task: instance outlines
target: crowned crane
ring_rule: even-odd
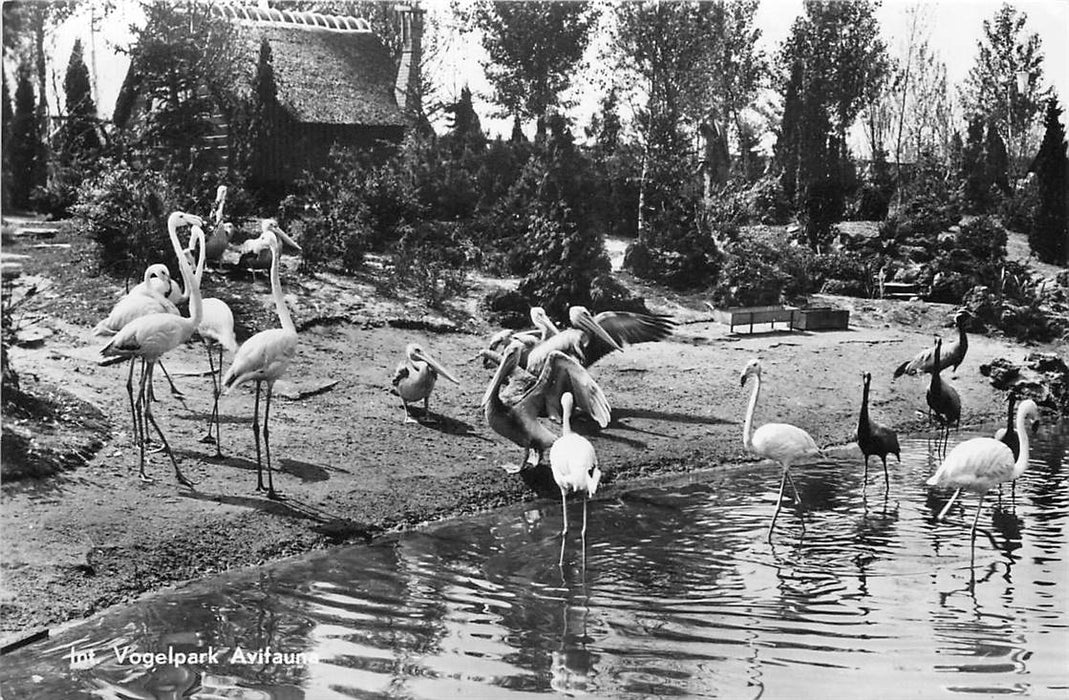
[[[912,376],[922,373],[931,373],[936,366],[941,370],[950,367],[956,372],[958,367],[964,359],[968,348],[968,339],[965,327],[972,316],[967,310],[963,309],[957,312],[954,318],[955,324],[958,330],[958,338],[947,343],[937,363],[933,348],[921,351],[910,360],[902,363],[894,370],[893,378],[897,378],[905,374]]]
[[[410,416],[408,403],[424,401],[424,419],[430,421],[429,398],[435,386],[439,375],[459,386],[459,381],[434,358],[416,343],[409,343],[405,351],[405,360],[399,363],[391,380],[394,389],[402,401],[405,423],[418,422]]]
[[[934,363],[930,378],[930,383],[926,395],[926,400],[929,407],[928,417],[930,422],[938,423],[940,428],[938,450],[940,454],[944,454],[948,440],[951,425],[960,425],[961,407],[960,397],[955,389],[942,379],[940,361],[942,338],[936,340],[933,357]]]
[[[979,498],[970,533],[971,550],[975,544],[975,535],[980,512],[985,495],[995,486],[1007,481],[1015,480],[1023,474],[1029,463],[1029,426],[1034,432],[1038,427],[1040,417],[1038,407],[1032,399],[1025,399],[1016,407],[1015,428],[1019,436],[1020,448],[1016,460],[1009,446],[997,439],[984,437],[970,439],[955,446],[926,484],[935,487],[955,489],[954,493],[937,516],[936,520],[942,520],[963,489],[978,494]]]
[[[524,465],[534,467],[540,463],[543,453],[551,448],[557,436],[539,421],[540,414],[563,418],[562,395],[567,392],[573,393],[576,404],[603,427],[608,425],[611,415],[611,409],[601,389],[585,369],[571,357],[560,352],[551,353],[543,364],[541,372],[521,389],[514,388],[510,379],[508,392],[502,389],[503,385],[517,367],[524,346],[519,342],[512,342],[506,349],[481,401],[487,423],[494,431],[524,449]],[[506,465],[506,471],[514,472],[524,468]]]
[[[869,410],[870,385],[872,377],[871,373],[863,372],[863,394],[857,429],[857,442],[865,458],[865,468],[863,482],[863,490],[867,483],[868,458],[875,455],[881,458],[885,474],[885,489],[889,489],[889,477],[887,467],[887,454],[894,454],[899,463],[901,462],[899,442],[896,433],[889,428],[871,420]]]
[[[202,226],[203,222],[199,217],[181,212],[173,212],[168,219],[168,231],[181,271],[184,285],[189,293],[189,317],[163,312],[137,317],[118,331],[101,351],[101,355],[142,359],[142,369],[138,397],[134,405],[134,421],[140,444],[140,461],[139,476],[144,480],[148,480],[145,470],[145,426],[140,414],[154,428],[170,458],[179,483],[192,488],[193,484],[182,473],[162,431],[152,415],[151,402],[147,400],[146,387],[151,386],[154,366],[164,354],[187,342],[196,330],[202,315],[201,299],[198,286],[178,238],[177,229],[180,225]]]
[[[275,232],[281,233],[276,224],[265,227],[263,236],[272,256],[270,271],[272,294],[281,327],[261,331],[246,340],[238,349],[230,366],[222,379],[223,393],[228,394],[237,386],[247,381],[255,381],[254,415],[252,424],[257,456],[257,491],[267,491],[268,498],[276,500],[282,499],[273,486],[269,432],[270,406],[274,383],[284,375],[296,353],[298,342],[298,334],[284,299],[279,270],[282,244]],[[266,397],[262,435],[267,466],[267,488],[263,482],[263,461],[261,455],[259,412],[261,388],[266,382]]]
[[[777,504],[767,535],[767,541],[771,542],[772,533],[781,508],[785,483],[790,481],[797,506],[802,507],[801,498],[788,469],[798,459],[821,454],[814,440],[806,431],[791,424],[779,423],[768,423],[752,431],[753,419],[762,383],[762,368],[759,360],[754,358],[747,363],[740,376],[740,386],[745,386],[747,379],[752,376],[755,380],[745,416],[743,431],[743,442],[746,449],[758,457],[770,459],[779,463],[783,469],[777,500]],[[802,522],[803,533],[805,528],[803,517]]]

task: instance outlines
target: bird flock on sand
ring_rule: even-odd
[[[239,345],[235,336],[233,311],[221,300],[203,297],[201,285],[206,264],[218,265],[224,252],[232,246],[234,227],[223,219],[227,188],[220,186],[207,235],[203,218],[178,211],[168,216],[167,229],[181,275],[180,285],[161,262],[147,267],[143,277],[93,330],[94,336],[109,337],[101,352],[107,363],[129,361],[126,385],[141,480],[150,480],[145,468],[150,426],[167,453],[180,485],[195,488],[181,469],[153,412],[153,373],[165,355],[198,335],[204,342],[213,389],[213,405],[204,442],[214,444],[216,457],[222,456],[218,400],[246,382],[255,385],[251,423],[256,447],[257,489],[273,500],[282,498],[273,483],[270,431],[272,393],[276,382],[284,376],[298,349],[299,336],[283,296],[280,265],[283,246],[302,250],[272,219],[262,219],[260,235],[237,246],[240,266],[269,271],[271,291],[280,327],[261,330]],[[568,532],[567,496],[583,495],[583,536],[586,530],[586,501],[595,495],[602,477],[593,443],[572,428],[580,417],[602,429],[610,424],[611,404],[589,369],[599,360],[630,345],[662,340],[674,333],[675,321],[662,315],[607,310],[596,315],[580,305],[569,309],[567,328],[558,327],[541,307],[530,308],[531,329],[495,333],[480,355],[489,366],[497,365],[480,402],[486,423],[494,432],[525,450],[521,465],[503,465],[510,474],[538,467],[546,456],[563,504],[562,536]],[[942,521],[963,490],[979,495],[970,535],[973,550],[982,501],[991,489],[1018,478],[1029,465],[1029,434],[1038,427],[1039,411],[1034,401],[1010,396],[1006,425],[993,437],[968,439],[947,451],[951,428],[960,426],[961,398],[942,373],[957,370],[966,356],[968,313],[962,310],[955,317],[957,337],[946,342],[942,338],[893,370],[893,378],[929,374],[926,396],[929,423],[936,428],[935,449],[942,462],[926,484],[954,492],[936,518]],[[810,433],[786,422],[753,426],[762,386],[762,364],[756,357],[744,365],[739,384],[752,386],[743,422],[743,445],[756,457],[777,462],[783,470],[767,537],[770,543],[788,483],[805,532],[802,500],[791,473],[791,466],[823,455]],[[409,343],[391,379],[392,391],[400,398],[404,423],[416,423],[409,405],[423,403],[422,420],[432,421],[428,405],[439,376],[457,385],[459,380],[419,344]],[[875,421],[870,414],[871,373],[863,372],[856,438],[864,459],[864,482],[867,487],[869,458],[880,457],[886,490],[891,487],[886,458],[893,454],[901,462],[899,442],[894,430]],[[189,227],[189,243],[183,248],[178,235],[181,227]],[[136,392],[133,379],[136,360],[141,364]],[[559,435],[542,418],[561,424]],[[224,352],[233,356],[224,373]],[[188,302],[188,317],[177,307]]]

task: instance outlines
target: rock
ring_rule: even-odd
[[[1013,390],[1022,398],[1031,398],[1041,406],[1055,410],[1062,414],[1069,414],[1069,369],[1060,356],[1054,353],[1033,352],[1028,355],[1021,364],[1005,358],[998,358],[980,367],[981,374],[990,378],[991,384],[1000,390]]]

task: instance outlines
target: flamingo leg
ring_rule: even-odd
[[[176,477],[179,483],[192,489],[194,487],[194,483],[184,476],[180,470],[176,460],[163,432],[158,425],[151,411],[151,403],[146,403],[145,408],[145,416],[160,438],[164,448],[170,458],[175,471]],[[151,385],[153,370],[156,363],[148,362],[148,379],[149,385]]]
[[[212,435],[213,427],[217,417],[218,409],[218,398],[219,394],[218,381],[216,375],[213,355],[209,343],[205,341],[205,348],[209,361],[210,371],[213,387],[213,409],[208,422],[206,433],[200,441],[207,443],[216,442]],[[216,457],[221,456],[217,443]]]
[[[129,366],[128,378],[126,383],[126,387],[129,399],[133,428],[133,438],[135,442],[140,443],[140,433],[137,412],[135,405],[135,401],[133,387],[133,377],[136,358],[130,357]]]
[[[262,478],[262,466],[260,440],[259,411],[259,405],[261,386],[262,380],[256,380],[256,389],[254,403],[254,414],[253,429],[256,448],[257,462],[257,491],[265,491]]]
[[[959,495],[962,489],[957,489],[952,496],[945,505],[936,518],[937,521],[942,520],[953,504]]]
[[[870,455],[865,455],[864,467],[863,478],[863,494],[867,486],[867,478],[868,464]]]
[[[561,488],[562,506],[562,518],[563,520],[561,533],[561,545],[559,561],[559,566],[561,569],[563,578],[563,564],[567,527],[567,509],[566,494],[564,488]]]
[[[161,362],[157,362],[160,368],[163,372],[169,384],[172,395],[179,397],[184,397],[184,393],[178,390],[169,374],[166,369]]]
[[[273,388],[273,381],[269,381],[267,385],[263,432],[266,459],[267,463],[268,487],[268,498],[274,500],[283,500],[283,497],[274,490],[273,483],[269,434],[269,418],[271,399]]]
[[[882,458],[885,475],[885,492],[889,492],[889,475],[887,465],[887,460],[885,454]]]
[[[974,554],[975,542],[975,536],[979,517],[985,495],[986,494],[980,494],[976,514],[971,528],[970,535],[971,550]]]
[[[587,510],[587,503],[589,499],[589,493],[584,497],[583,506],[583,527],[581,532],[582,562],[582,566],[585,576],[586,545],[585,534],[586,536]]]
[[[803,509],[803,503],[792,476],[789,471],[789,468],[785,467],[784,472],[793,492],[795,503],[798,508]]]
[[[140,449],[139,478],[143,481],[151,481],[145,471],[145,453],[146,444],[145,425],[142,413],[147,402],[147,370],[145,361],[142,359],[141,366],[141,372],[138,391],[138,395],[135,408],[135,427],[137,431],[137,440]]]
[[[767,541],[771,543],[773,529],[774,529],[777,518],[782,506],[782,500],[787,478],[787,470],[785,469],[781,477],[781,481],[777,498],[777,505],[770,524],[767,536]]]

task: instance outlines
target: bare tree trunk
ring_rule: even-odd
[[[905,71],[901,88],[901,97],[898,118],[895,152],[896,170],[896,180],[899,185],[897,191],[900,205],[902,192],[901,183],[902,138],[910,76],[912,65],[912,54],[914,48],[918,11],[915,6],[911,11],[911,21],[908,39]]]

